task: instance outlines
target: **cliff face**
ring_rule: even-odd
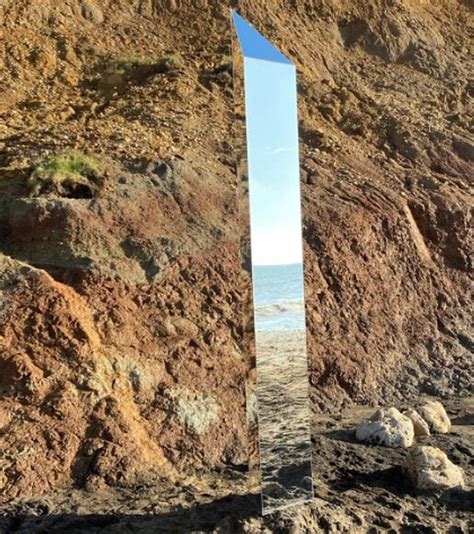
[[[131,482],[154,472],[173,478],[185,469],[244,464],[247,456],[243,379],[248,363],[237,347],[243,291],[239,279],[237,211],[232,142],[232,91],[229,4],[215,1],[9,1],[0,2],[0,389],[0,490],[4,497],[33,493],[72,482],[94,486]],[[240,2],[240,12],[293,59],[298,67],[306,285],[311,391],[314,410],[333,409],[349,403],[386,403],[424,393],[444,397],[469,393],[473,346],[471,316],[472,265],[473,147],[468,134],[471,97],[468,27],[472,22],[467,1],[302,1]],[[32,168],[45,157],[71,149],[94,153],[103,161],[101,181],[80,187],[32,188]]]

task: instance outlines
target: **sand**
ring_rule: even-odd
[[[257,331],[256,336],[257,358],[257,397],[259,428],[260,462],[262,474],[262,495],[263,509],[267,512],[293,504],[297,501],[304,501],[312,498],[311,467],[311,446],[308,403],[308,380],[305,331],[301,330],[280,332]]]

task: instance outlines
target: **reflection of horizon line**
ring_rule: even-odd
[[[291,333],[300,334],[307,334],[307,329],[305,324],[304,328],[303,326],[298,328],[293,327],[288,329],[281,328],[279,327],[275,327],[275,329],[270,329],[266,328],[258,327],[255,328],[255,332],[262,333],[266,333],[274,335],[275,334],[293,334]]]

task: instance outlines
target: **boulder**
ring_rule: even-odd
[[[404,412],[404,416],[405,414],[412,422],[414,427],[415,437],[429,436],[430,434],[429,426],[428,424],[415,409],[411,408]]]
[[[428,401],[418,408],[418,412],[427,423],[432,433],[448,433],[451,428],[451,422],[442,404],[438,401]]]
[[[414,426],[412,420],[401,413],[396,408],[392,407],[391,408],[378,410],[371,418],[360,423],[356,430],[356,439],[369,443],[383,445],[390,447],[409,447],[413,444],[414,438]]]
[[[416,488],[420,490],[431,491],[444,490],[459,487],[463,488],[464,482],[463,470],[459,467],[452,463],[444,452],[437,448],[429,446],[420,446],[411,451],[403,466],[403,470]]]

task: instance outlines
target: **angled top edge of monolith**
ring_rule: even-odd
[[[233,9],[231,12],[234,25],[238,38],[242,55],[245,57],[292,65],[294,64],[271,43],[256,30]]]

